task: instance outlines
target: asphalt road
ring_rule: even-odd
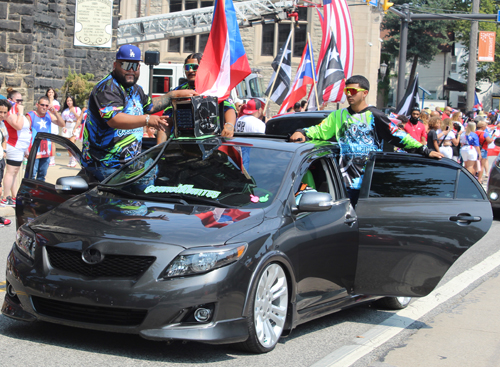
[[[291,336],[281,341],[273,352],[263,355],[252,355],[233,350],[230,346],[213,346],[196,343],[186,343],[176,342],[170,345],[163,342],[148,341],[136,336],[93,331],[62,326],[41,322],[33,324],[15,321],[0,315],[0,347],[3,352],[0,362],[0,366],[26,367],[46,365],[51,367],[62,366],[159,366],[172,365],[195,366],[207,365],[219,367],[230,366],[310,366],[344,345],[368,331],[391,316],[394,312],[378,310],[369,306],[361,306],[327,316],[300,326],[292,332]],[[488,234],[462,256],[448,272],[441,284],[447,282],[499,250],[497,239],[500,235],[500,223],[495,221]],[[373,352],[354,363],[355,367],[369,366],[388,350],[402,343],[416,329],[422,327],[434,317],[453,305],[461,297],[493,274],[488,274],[461,293],[434,310]],[[14,226],[0,228],[0,283],[5,280],[5,259],[12,245],[15,235]],[[3,302],[4,292],[0,292],[0,301]],[[498,273],[498,268],[491,273]]]

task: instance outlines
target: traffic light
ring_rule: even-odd
[[[394,5],[394,3],[387,1],[389,0],[384,0],[383,7],[382,5],[384,13],[388,13],[386,12],[388,11],[390,7]]]

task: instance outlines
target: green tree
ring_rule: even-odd
[[[85,103],[88,99],[91,92],[93,88],[96,83],[91,81],[94,77],[94,75],[90,73],[82,74],[72,73],[70,68],[68,74],[65,80],[65,82],[60,91],[64,96],[64,98],[69,95],[73,96],[77,105],[82,108],[85,107]]]
[[[476,80],[478,81],[497,82],[500,78],[500,49],[495,47],[495,62],[478,62],[477,65]],[[464,46],[468,55],[469,51],[471,21],[456,21],[453,27],[456,41],[464,45]],[[492,0],[480,0],[480,13],[487,14],[497,14],[500,6]],[[456,7],[458,11],[465,13],[470,13],[472,8],[472,1],[469,0],[465,1],[457,1]],[[497,24],[493,20],[488,22],[479,22],[479,31],[491,31],[496,32],[497,30]],[[462,75],[467,79],[468,71],[468,61],[459,65]],[[500,34],[497,32],[496,39],[496,44],[498,45],[500,41]]]
[[[410,61],[412,65],[410,76],[410,80],[414,77],[418,63],[419,65],[428,66],[440,52],[439,46],[449,41],[447,34],[447,26],[449,22],[431,20],[433,21],[414,21],[409,23],[408,28],[407,57],[406,61]],[[400,37],[400,30],[401,22],[399,16],[389,12],[384,18],[381,26],[382,30],[387,30],[389,38],[383,42],[383,52],[390,54],[393,58],[397,59],[399,55]],[[411,3],[410,10],[413,13],[426,12],[441,12],[445,9],[451,9],[454,5],[452,0],[416,0]],[[394,4],[400,4],[408,3],[408,0],[393,0]]]

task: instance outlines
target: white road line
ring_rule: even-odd
[[[419,299],[413,302],[405,309],[399,311],[383,322],[359,337],[351,341],[351,344],[342,347],[336,350],[314,364],[310,367],[348,367],[386,342],[408,327],[433,309],[462,291],[474,282],[491,271],[500,266],[500,250],[468,270],[457,276],[444,285],[436,289],[427,296]]]

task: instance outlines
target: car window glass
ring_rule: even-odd
[[[162,198],[174,197],[181,198],[189,203],[196,203],[201,201],[217,203],[229,206],[256,208],[268,206],[273,201],[277,194],[293,153],[255,147],[248,145],[221,145],[217,142],[198,142],[172,141],[161,154],[158,160],[156,159],[161,150],[155,148],[141,156],[132,164],[121,170],[106,183],[138,195]],[[131,181],[136,176],[137,180]]]
[[[460,172],[458,181],[457,190],[457,199],[482,199],[483,196],[476,185],[464,172]]]
[[[309,164],[308,166],[301,169],[302,174],[300,180],[296,180],[294,187],[295,196],[297,197],[304,192],[311,191],[322,192],[331,194],[332,197],[335,201],[336,196],[327,162],[323,159],[318,159]]]
[[[41,140],[37,153],[37,157],[32,168],[27,167],[30,171],[30,178],[35,180],[44,182],[55,185],[58,178],[63,177],[75,176],[79,174],[82,169],[79,159],[73,156],[72,152],[62,145],[48,139],[46,140]],[[20,177],[24,177],[24,172],[27,168],[26,161],[25,159],[19,171]],[[81,149],[81,142],[76,142],[80,144]]]
[[[456,179],[456,169],[440,165],[436,165],[418,160],[414,161],[407,160],[387,159],[377,159],[373,172],[370,190],[369,197],[390,197],[394,198],[399,197],[427,197],[453,199]]]

